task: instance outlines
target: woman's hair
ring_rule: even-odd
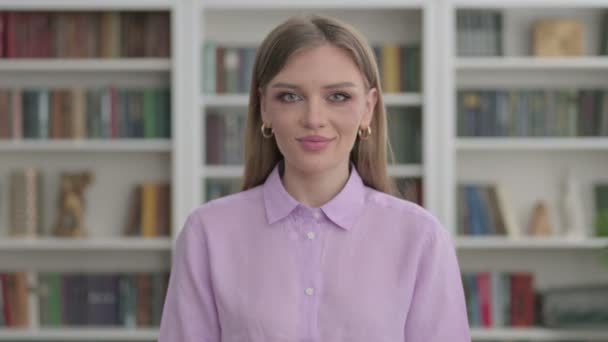
[[[263,183],[277,163],[283,159],[275,140],[264,138],[261,133],[262,122],[259,89],[264,90],[269,83],[282,69],[290,55],[302,49],[312,48],[327,44],[344,49],[352,58],[363,76],[367,89],[377,88],[378,96],[370,126],[373,133],[365,142],[357,139],[351,152],[350,157],[365,184],[370,187],[389,194],[397,194],[394,183],[387,173],[388,159],[392,154],[387,137],[386,113],[380,86],[379,74],[373,51],[363,36],[350,25],[331,17],[315,15],[291,17],[269,33],[257,51],[250,89],[245,148],[245,165],[242,190],[250,189]]]

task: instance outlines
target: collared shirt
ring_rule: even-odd
[[[190,214],[176,242],[170,280],[160,328],[160,342],[457,342],[470,341],[465,303],[459,267],[450,235],[429,212],[417,205],[380,192],[365,186],[354,166],[345,186],[334,198],[320,208],[311,208],[298,203],[283,187],[278,164],[263,185],[204,204]]]

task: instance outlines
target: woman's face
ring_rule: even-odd
[[[362,76],[356,65],[348,53],[341,49],[330,45],[301,50],[290,56],[282,70],[273,78],[261,93],[261,106],[263,122],[273,129],[276,142],[288,166],[309,174],[321,172],[348,165],[350,152],[354,144],[359,129],[369,127],[377,98],[377,89],[367,90]]]

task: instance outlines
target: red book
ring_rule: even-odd
[[[216,94],[220,94],[225,92],[225,75],[224,60],[225,48],[220,46],[216,47]]]
[[[511,322],[513,327],[526,327],[534,325],[534,310],[535,304],[533,284],[533,278],[531,274],[527,273],[516,273],[511,275]]]
[[[18,14],[15,12],[9,12],[5,14],[6,25],[5,28],[6,31],[5,36],[6,39],[5,44],[5,51],[4,56],[10,58],[14,58],[19,57],[17,53],[17,45],[18,17],[17,19]]]
[[[52,27],[51,22],[52,18],[50,12],[33,12],[31,15],[31,19],[29,35],[29,44],[30,56],[34,58],[38,58],[51,57],[51,42],[49,41],[51,36],[50,32]]]
[[[492,296],[490,276],[489,272],[482,272],[477,275],[477,284],[480,303],[479,302],[480,307],[482,326],[486,328],[491,328],[493,323],[492,316]]]
[[[5,273],[0,274],[0,280],[2,283],[2,293],[0,293],[3,297],[3,301],[4,305],[2,309],[4,314],[5,326],[9,327],[13,325],[13,320],[11,314],[11,309],[9,301],[12,295],[9,288],[11,284],[10,283],[10,275]]]
[[[110,137],[115,138],[119,137],[119,123],[120,117],[119,119],[118,97],[116,89],[112,86],[110,89],[110,101],[111,105],[110,118]]]
[[[5,51],[6,39],[6,24],[7,26],[6,19],[6,13],[2,12],[0,12],[0,58],[1,58],[5,57],[6,49]]]

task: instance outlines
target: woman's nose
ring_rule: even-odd
[[[304,112],[302,118],[302,122],[305,127],[312,129],[316,129],[325,125],[326,115],[324,105],[321,99],[310,99],[305,107]]]

